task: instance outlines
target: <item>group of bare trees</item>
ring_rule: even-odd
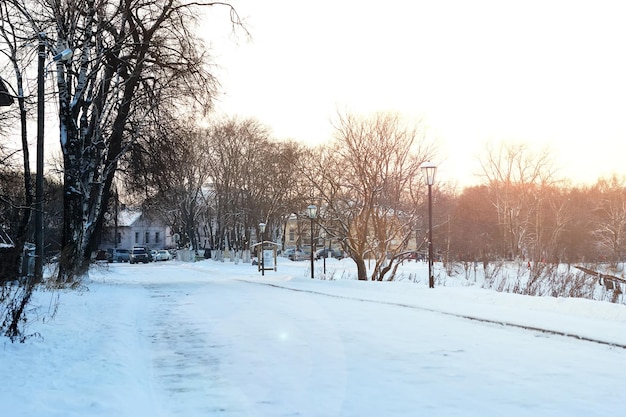
[[[302,146],[294,142],[278,142],[271,139],[269,129],[256,120],[232,118],[214,119],[209,127],[201,127],[192,121],[177,124],[175,129],[167,129],[146,140],[138,141],[132,152],[124,160],[123,181],[133,193],[145,195],[143,207],[150,213],[166,220],[182,238],[181,245],[189,244],[193,248],[248,248],[253,230],[258,231],[259,222],[267,223],[268,231],[280,229],[282,214],[291,212],[303,204],[300,189],[302,178],[296,170]],[[209,240],[200,241],[205,235]]]
[[[466,260],[522,259],[534,262],[608,262],[614,264],[624,260],[626,223],[626,178],[617,176],[600,179],[593,185],[572,187],[557,176],[549,150],[536,153],[524,145],[502,143],[498,148],[488,148],[482,157],[484,184],[464,189],[461,194],[452,199],[446,199],[449,203],[444,206],[445,219],[440,219],[442,224],[450,220],[450,227],[435,228],[439,242],[450,248],[447,254],[451,259]]]
[[[396,267],[408,250],[421,249],[428,231],[425,187],[419,165],[435,156],[433,147],[425,139],[419,125],[409,125],[395,114],[381,113],[363,117],[347,113],[336,115],[334,141],[315,148],[307,148],[294,142],[273,141],[270,130],[254,119],[225,118],[213,120],[208,127],[201,127],[187,119],[175,121],[159,130],[152,127],[149,137],[137,139],[121,162],[121,182],[129,192],[142,197],[144,209],[164,219],[195,248],[247,248],[260,221],[266,223],[269,238],[285,237],[286,218],[292,213],[303,214],[307,204],[316,204],[320,209],[317,221],[325,237],[341,245],[354,261],[360,279],[393,279]],[[571,187],[558,178],[548,151],[536,153],[524,145],[502,143],[499,147],[487,147],[481,159],[485,181],[482,185],[465,188],[459,193],[441,183],[435,187],[434,236],[437,258],[447,261],[490,261],[498,259],[523,259],[535,262],[572,262],[621,261],[625,249],[623,236],[626,225],[626,182],[618,177],[600,180],[593,186]],[[209,236],[206,242],[200,236]]]
[[[275,239],[285,236],[284,229],[287,219],[293,214],[300,215],[309,204],[316,204],[320,209],[317,221],[325,237],[341,245],[356,263],[359,278],[380,280],[393,277],[399,261],[408,249],[417,229],[424,230],[423,219],[424,188],[419,166],[434,154],[432,148],[426,145],[420,125],[410,126],[397,115],[380,113],[369,117],[361,117],[350,114],[337,114],[334,142],[315,148],[306,148],[294,142],[272,140],[268,129],[253,119],[227,118],[213,121],[209,128],[191,127],[194,123],[184,123],[160,132],[154,132],[149,141],[138,140],[129,157],[124,159],[124,181],[134,193],[145,195],[144,208],[166,219],[193,248],[204,247],[220,249],[247,248],[251,241],[252,230],[259,237],[258,223],[265,222],[268,237]],[[374,259],[374,267],[368,276],[365,259]],[[208,242],[199,241],[199,236],[208,236]]]
[[[195,30],[201,8],[212,6],[230,8],[233,25],[239,25],[237,14],[227,2],[189,2],[181,0],[128,1],[112,2],[104,0],[6,0],[0,4],[2,49],[6,65],[3,75],[18,103],[18,111],[2,113],[19,121],[21,128],[25,198],[24,224],[29,224],[33,196],[29,166],[27,116],[33,113],[34,96],[32,86],[42,87],[40,68],[36,83],[31,59],[38,47],[47,58],[46,75],[51,74],[55,81],[63,167],[63,220],[62,251],[58,276],[58,282],[71,282],[86,271],[91,252],[95,247],[111,195],[113,181],[121,159],[143,137],[150,134],[162,120],[171,120],[185,113],[202,113],[209,109],[216,90],[216,81],[209,70],[207,53]],[[73,58],[52,60],[53,56],[72,50]]]

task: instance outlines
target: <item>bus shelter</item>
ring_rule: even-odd
[[[256,255],[257,259],[258,270],[262,272],[262,275],[264,275],[264,271],[269,270],[277,271],[277,254],[278,248],[280,244],[270,241],[262,241],[251,246],[251,248]]]

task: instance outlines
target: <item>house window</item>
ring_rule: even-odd
[[[145,243],[148,244],[149,242],[149,232],[145,232]]]
[[[295,240],[295,229],[291,228],[289,230],[289,241],[292,242]]]
[[[139,242],[139,232],[135,232],[135,244],[138,244]]]
[[[117,243],[120,244],[121,242],[121,234],[119,231],[117,234]]]
[[[160,234],[159,232],[155,232],[155,243],[160,243]]]

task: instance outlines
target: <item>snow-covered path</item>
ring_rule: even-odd
[[[101,281],[90,283],[88,292],[63,294],[58,318],[41,331],[59,326],[43,343],[34,343],[30,350],[7,344],[2,355],[15,355],[4,378],[7,387],[19,387],[23,377],[37,382],[37,390],[5,390],[0,393],[0,404],[8,405],[9,416],[318,416],[483,416],[487,415],[542,416],[566,415],[571,416],[616,415],[625,409],[626,395],[620,387],[626,372],[625,349],[493,324],[488,324],[406,306],[352,299],[348,290],[339,298],[341,284],[315,281],[320,290],[327,286],[331,295],[310,292],[311,280],[266,281],[253,274],[228,276],[192,266],[170,265],[120,266]],[[62,344],[75,346],[74,357],[57,356]],[[80,334],[70,332],[63,325],[71,320]],[[38,366],[22,368],[21,363],[34,360]]]

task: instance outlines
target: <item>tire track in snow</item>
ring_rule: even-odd
[[[155,385],[159,387],[167,398],[164,402],[170,409],[166,416],[176,415],[187,416],[220,414],[226,411],[218,406],[219,402],[214,396],[220,381],[218,376],[219,358],[211,354],[211,346],[208,335],[201,325],[194,322],[195,318],[182,314],[180,307],[188,293],[189,288],[171,287],[155,284],[145,286],[152,301],[149,315],[150,321],[147,332],[152,348]],[[189,409],[203,403],[202,409]]]
[[[377,300],[326,293],[313,290],[292,288],[283,286],[273,283],[251,281],[240,279],[238,281],[254,284],[263,285],[296,292],[308,293],[330,297],[355,301],[366,302],[407,308],[435,313],[484,323],[500,325],[506,327],[511,327],[531,331],[560,336],[577,339],[582,341],[595,343],[608,346],[626,349],[626,344],[622,344],[574,333],[541,327],[488,318],[449,312],[405,303]]]

